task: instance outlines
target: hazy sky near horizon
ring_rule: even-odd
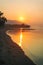
[[[17,20],[18,18],[22,16],[23,18],[24,16],[24,20],[30,22],[28,21],[37,22],[42,22],[43,24],[43,0],[0,0],[0,11],[4,12],[4,14],[8,19]]]

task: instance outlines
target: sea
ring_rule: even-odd
[[[35,25],[31,27],[33,30],[24,29],[22,28],[18,29],[8,30],[7,33],[11,38],[13,42],[17,42],[15,43],[20,46],[26,55],[34,62],[38,65],[43,65],[43,26],[35,26]]]

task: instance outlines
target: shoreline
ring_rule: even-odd
[[[10,36],[6,34],[6,31],[9,29],[7,28],[1,28],[0,31],[0,65],[4,65],[2,64],[7,65],[36,65],[31,59],[27,57],[22,49],[14,42],[12,40]]]

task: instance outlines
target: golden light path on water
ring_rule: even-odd
[[[21,31],[20,35],[20,39],[19,46],[22,46],[22,40],[23,36]]]
[[[14,36],[14,34],[11,33],[10,35],[9,31],[6,32],[11,38],[13,40],[13,42],[16,42],[21,47],[22,47],[22,41],[23,41],[23,33],[22,33],[22,27],[19,34],[17,35],[17,37]],[[15,41],[15,39],[18,39]],[[18,41],[19,40],[19,41]],[[16,41],[17,41],[17,42]]]
[[[22,29],[18,30],[14,29],[16,30],[11,30],[7,31],[7,34],[11,37],[12,41],[17,43],[17,45],[18,45],[22,48],[26,55],[30,57],[30,53],[29,55],[30,52],[36,56],[41,57],[43,57],[43,32],[36,30],[30,31],[28,30],[26,31]]]

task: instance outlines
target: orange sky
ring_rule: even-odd
[[[43,0],[29,0],[31,1],[27,0],[0,0],[0,10],[3,11],[5,16],[9,19],[14,20],[18,20],[20,18],[18,17],[23,17],[25,19],[22,21],[26,21],[31,22],[29,21],[36,22],[42,22],[43,24]]]

